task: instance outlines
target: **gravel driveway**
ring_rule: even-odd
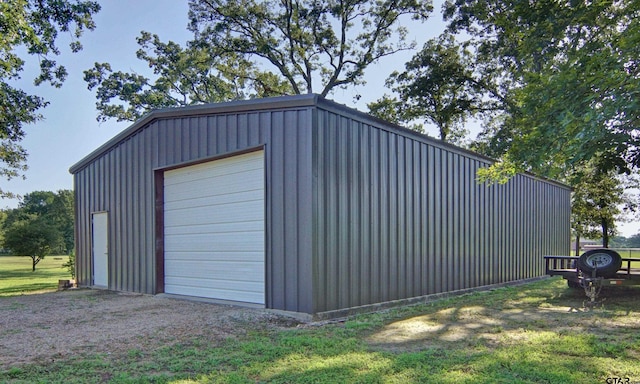
[[[257,327],[293,327],[301,323],[297,320],[266,310],[173,299],[166,297],[83,289],[50,293],[0,298],[0,369],[33,362],[52,361],[71,355],[80,355],[88,353],[105,353],[109,355],[122,355],[134,349],[148,351],[189,338],[198,337],[214,345],[230,337],[235,337]]]

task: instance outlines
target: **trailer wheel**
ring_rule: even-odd
[[[594,270],[596,270],[596,276],[601,277],[609,277],[616,274],[616,272],[622,267],[622,258],[617,252],[607,249],[595,249],[583,253],[577,261],[578,268],[586,275],[592,275]]]

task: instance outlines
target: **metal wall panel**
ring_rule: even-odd
[[[153,119],[110,147],[101,149],[73,167],[76,198],[76,224],[77,278],[80,285],[91,286],[91,229],[90,216],[92,212],[108,211],[110,215],[109,227],[109,289],[156,294],[155,225],[155,189],[154,170],[182,165],[264,145],[266,160],[266,210],[268,219],[266,240],[267,254],[267,307],[303,312],[311,312],[312,265],[311,260],[311,197],[312,193],[311,158],[312,107],[284,108],[263,111],[224,112],[217,109],[215,114],[196,109],[197,115]]]
[[[423,137],[314,96],[307,95],[266,101],[260,100],[159,111],[141,120],[72,167],[76,192],[77,279],[81,285],[91,285],[91,212],[108,211],[110,253],[109,287],[116,290],[155,293],[163,286],[156,281],[156,185],[155,172],[263,146],[265,153],[265,187],[266,307],[314,313],[522,279],[543,274],[542,254],[567,254],[569,246],[569,190],[559,184],[520,174],[505,185],[487,186],[475,182],[476,170],[489,164],[490,159]]]
[[[314,133],[313,173],[316,179],[314,183],[314,312],[322,312],[518,280],[543,275],[543,254],[567,254],[569,245],[570,190],[564,186],[525,175],[518,175],[504,185],[487,186],[476,182],[476,171],[489,164],[488,159],[382,124],[375,120],[347,114],[336,108],[321,108],[317,112],[317,129]]]

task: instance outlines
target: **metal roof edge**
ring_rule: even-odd
[[[249,111],[253,110],[257,111],[275,108],[284,108],[307,107],[316,105],[320,96],[316,94],[305,94],[301,95],[293,95],[243,100],[239,100],[226,102],[194,105],[183,107],[172,107],[155,110],[148,113],[117,134],[112,138],[87,155],[68,169],[71,174],[75,174],[83,168],[89,163],[154,121],[160,119],[178,117],[187,117],[212,114],[216,113],[237,112]]]
[[[376,125],[384,129],[395,131],[400,134],[406,136],[410,136],[431,145],[444,149],[452,151],[465,156],[468,156],[491,163],[497,163],[496,159],[481,154],[474,151],[451,144],[424,134],[385,120],[328,99],[319,96],[318,101],[318,106],[324,107],[328,109],[332,109],[357,116],[361,119],[372,121]],[[559,181],[534,174],[530,172],[521,172],[520,174],[528,176],[570,190],[574,190],[571,186]]]
[[[334,110],[355,116],[362,120],[367,120],[381,128],[396,132],[402,135],[412,137],[429,144],[494,164],[497,160],[470,150],[442,141],[421,133],[384,120],[340,103],[327,99],[319,94],[312,94],[292,95],[235,101],[158,109],[147,114],[119,133],[76,163],[69,168],[70,174],[75,174],[96,158],[156,120],[165,118],[198,116],[219,113],[255,111],[277,108],[320,107],[330,110]],[[570,186],[558,181],[533,174],[528,171],[521,174],[571,190]]]

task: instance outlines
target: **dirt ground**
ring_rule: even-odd
[[[82,289],[40,294],[0,298],[0,369],[36,362],[50,362],[69,355],[81,355],[88,352],[122,355],[133,349],[147,351],[178,342],[183,339],[197,337],[214,345],[230,337],[235,337],[257,327],[294,327],[300,324],[299,320],[267,310],[246,308],[177,299],[166,297]]]

